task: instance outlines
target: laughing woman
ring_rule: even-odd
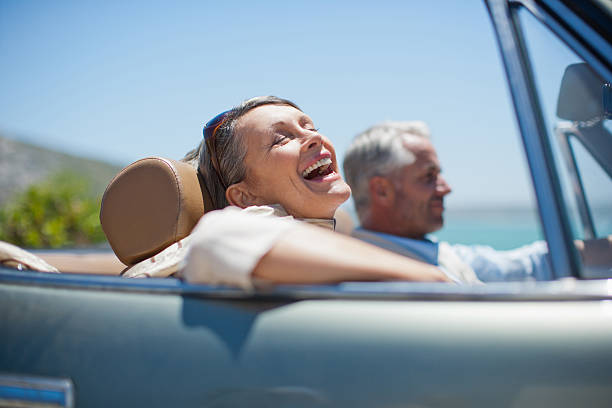
[[[191,282],[234,285],[249,288],[255,282],[324,284],[345,281],[405,280],[414,281],[449,281],[448,277],[435,267],[400,256],[348,237],[333,233],[333,217],[337,208],[350,197],[350,189],[339,174],[335,151],[330,141],[318,131],[310,117],[291,101],[270,96],[253,98],[230,110],[216,116],[204,127],[204,141],[184,159],[194,164],[208,187],[215,211],[207,213],[199,222],[190,237],[190,248],[182,269],[183,278]]]

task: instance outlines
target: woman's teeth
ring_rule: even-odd
[[[312,165],[310,166],[302,172],[302,176],[305,178],[312,178],[318,173],[320,173],[325,170],[332,164],[332,160],[329,158],[323,158]],[[324,169],[323,166],[327,166]],[[320,170],[316,172],[315,171],[315,170]]]

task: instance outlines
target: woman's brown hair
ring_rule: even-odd
[[[210,152],[206,145],[206,141],[202,140],[198,146],[187,154],[182,160],[192,164],[198,171],[211,197],[213,209],[220,209],[229,205],[225,194],[226,188],[243,180],[246,176],[246,168],[244,161],[246,154],[246,144],[237,137],[235,129],[238,120],[251,110],[264,105],[287,105],[302,111],[296,104],[288,100],[272,96],[261,96],[249,99],[228,111],[224,116],[223,121],[215,131],[210,143],[214,144],[213,149],[218,165],[217,169],[213,163]]]

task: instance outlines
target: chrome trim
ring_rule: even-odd
[[[556,170],[551,146],[547,134],[529,60],[522,39],[515,11],[505,0],[485,0],[494,27],[507,77],[516,115],[533,181],[543,230],[548,244],[551,263],[555,277],[578,277],[580,269],[576,250],[573,245],[572,233]],[[513,7],[517,7],[519,3],[513,2]]]
[[[456,285],[440,283],[382,282],[350,282],[333,285],[295,285],[261,286],[252,292],[228,287],[189,284],[174,278],[131,279],[115,277],[83,275],[64,275],[14,271],[0,268],[0,289],[22,286],[36,290],[42,288],[93,291],[106,291],[116,293],[186,296],[203,299],[260,302],[289,302],[303,300],[340,299],[395,300],[464,301],[563,301],[586,300],[612,300],[612,279],[586,280],[567,279],[545,282],[513,282],[491,283],[484,285]]]
[[[54,408],[58,407],[67,408],[74,408],[74,387],[71,379],[50,378],[22,375],[0,374],[0,407],[21,408]]]
[[[556,126],[555,130],[562,153],[565,159],[566,164],[571,181],[579,212],[582,221],[584,237],[586,239],[595,239],[597,236],[592,215],[588,206],[582,180],[576,161],[575,155],[570,143],[570,137],[579,131],[571,122],[561,122]]]

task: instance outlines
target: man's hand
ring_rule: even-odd
[[[585,268],[604,271],[612,269],[612,235],[607,236],[609,237],[591,240],[579,241],[575,241],[575,244],[581,256],[582,261]]]

